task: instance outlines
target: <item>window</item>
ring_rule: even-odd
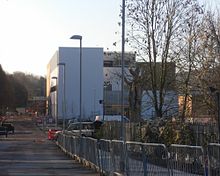
[[[104,61],[104,67],[113,67],[113,61]]]

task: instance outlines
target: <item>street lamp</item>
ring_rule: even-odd
[[[80,42],[80,119],[79,117],[80,125],[80,137],[81,135],[82,123],[81,125],[82,118],[82,36],[80,35],[72,35],[74,36],[70,37],[70,39],[77,40],[81,41]]]
[[[66,89],[65,91],[66,87],[65,85],[66,83],[66,72],[65,65],[67,64],[63,63],[58,63],[58,66],[63,66],[63,102],[62,106],[63,112],[63,130],[65,130],[65,122],[66,108]]]
[[[121,63],[121,95],[121,140],[123,140],[123,148],[122,157],[120,163],[120,169],[122,172],[125,171],[125,140],[125,133],[124,116],[124,61],[125,45],[125,0],[122,0],[122,46]]]
[[[215,93],[217,101],[217,114],[218,116],[217,115],[218,127],[218,141],[220,144],[220,93],[218,89],[211,87],[209,87],[209,89],[211,93]]]
[[[57,129],[58,119],[58,86],[57,82],[58,78],[54,76],[55,77],[50,78],[53,79],[57,80],[56,81],[56,104],[54,106],[56,110],[55,113],[56,114],[55,117],[55,126]]]
[[[122,0],[122,46],[121,63],[121,72],[122,76],[121,81],[121,137],[123,141],[125,141],[125,137],[124,122],[124,61],[125,45],[125,0]]]

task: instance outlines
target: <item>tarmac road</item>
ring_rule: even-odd
[[[53,141],[48,141],[46,134],[36,127],[31,118],[14,117],[8,121],[13,121],[15,128],[15,134],[9,134],[7,139],[5,136],[0,136],[0,176],[71,176],[98,176],[99,174],[92,170],[83,166],[67,156],[59,149]]]

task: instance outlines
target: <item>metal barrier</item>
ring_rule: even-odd
[[[206,156],[203,149],[201,146],[193,146],[172,144],[168,149],[164,144],[147,143],[133,142],[129,141],[125,142],[117,140],[98,140],[93,138],[85,137],[80,138],[79,136],[67,136],[61,133],[57,136],[57,144],[68,154],[72,156],[76,156],[82,160],[94,165],[100,172],[106,175],[112,175],[115,173],[120,173],[127,176],[151,176],[155,175],[172,176],[200,176],[198,175],[211,176],[220,175],[220,144],[216,144],[212,143],[208,145],[208,152]]]
[[[70,154],[71,152],[71,136],[66,136],[65,134],[64,139],[64,144],[65,148],[64,146],[65,149],[67,154]]]
[[[112,171],[111,152],[111,141],[109,140],[99,140],[97,147],[98,147],[98,156],[99,164],[101,172],[106,174],[108,175]]]
[[[200,146],[194,146],[182,145],[172,144],[169,149],[170,155],[170,156],[169,160],[172,173],[173,176],[180,175],[189,176],[206,175],[205,164],[203,148]]]
[[[168,153],[166,149],[165,145],[161,144],[148,143],[130,142],[126,142],[126,171],[127,175],[132,176],[144,175],[145,176],[157,175],[159,176],[161,175],[166,176],[170,175],[170,173],[168,165]]]
[[[120,140],[112,140],[111,142],[112,146],[111,144],[112,154],[111,153],[112,158],[112,167],[114,172],[120,173],[125,172],[125,151],[124,146],[125,148],[124,142]]]
[[[81,146],[82,148],[81,157],[92,164],[96,165],[97,167],[99,163],[98,162],[98,157],[97,159],[98,154],[97,147],[97,139],[92,138],[88,137],[89,138],[83,137],[81,143],[82,141],[82,146]]]
[[[57,140],[57,144],[61,147],[63,147],[63,135],[59,133],[58,132]]]
[[[211,142],[208,146],[208,171],[210,176],[215,175],[220,175],[220,144],[212,143]]]

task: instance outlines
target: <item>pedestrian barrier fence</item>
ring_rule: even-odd
[[[112,146],[111,144],[112,156],[112,162],[113,170],[116,172],[121,173],[119,172],[124,172],[125,170],[125,155],[124,150],[125,152],[124,146],[125,146],[123,141],[117,140],[112,140],[111,142]]]
[[[128,142],[126,142],[126,173],[133,176],[149,175],[151,176],[156,175],[160,176],[161,175],[166,176],[170,175],[170,173],[168,165],[168,153],[166,149],[165,145],[161,144],[148,143]]]
[[[204,152],[202,147],[198,146],[194,146],[182,145],[173,144],[170,146],[169,153],[170,151],[169,156],[170,167],[173,176],[177,176],[182,175],[186,176],[205,175],[205,171],[206,167],[205,162],[205,157]]]
[[[174,144],[168,147],[163,144],[151,143],[144,143],[127,141],[125,142],[118,140],[103,140],[105,139],[98,140],[90,137],[68,136],[59,132],[57,139],[57,145],[60,146],[63,151],[69,155],[77,158],[81,161],[84,161],[97,169],[101,173],[104,175],[113,175],[117,173],[128,176],[198,176],[202,175],[206,176],[210,175],[211,176],[220,175],[220,144],[210,143],[205,151],[201,146],[178,145]]]
[[[88,161],[93,164],[97,166],[99,166],[99,160],[98,156],[99,156],[97,148],[97,140],[93,138],[89,138],[83,137],[85,138],[81,138],[82,147],[82,151],[80,152],[81,154],[81,158],[82,158],[87,161]],[[80,139],[79,137],[78,139]]]
[[[208,164],[209,170],[208,168],[209,174],[210,175],[220,175],[220,144],[212,143],[211,142],[208,146]]]
[[[111,149],[111,141],[107,140],[100,140],[97,144],[98,154],[98,158],[100,163],[100,167],[101,171],[107,173],[105,174],[110,174],[110,173],[112,169],[111,154],[112,154]]]

